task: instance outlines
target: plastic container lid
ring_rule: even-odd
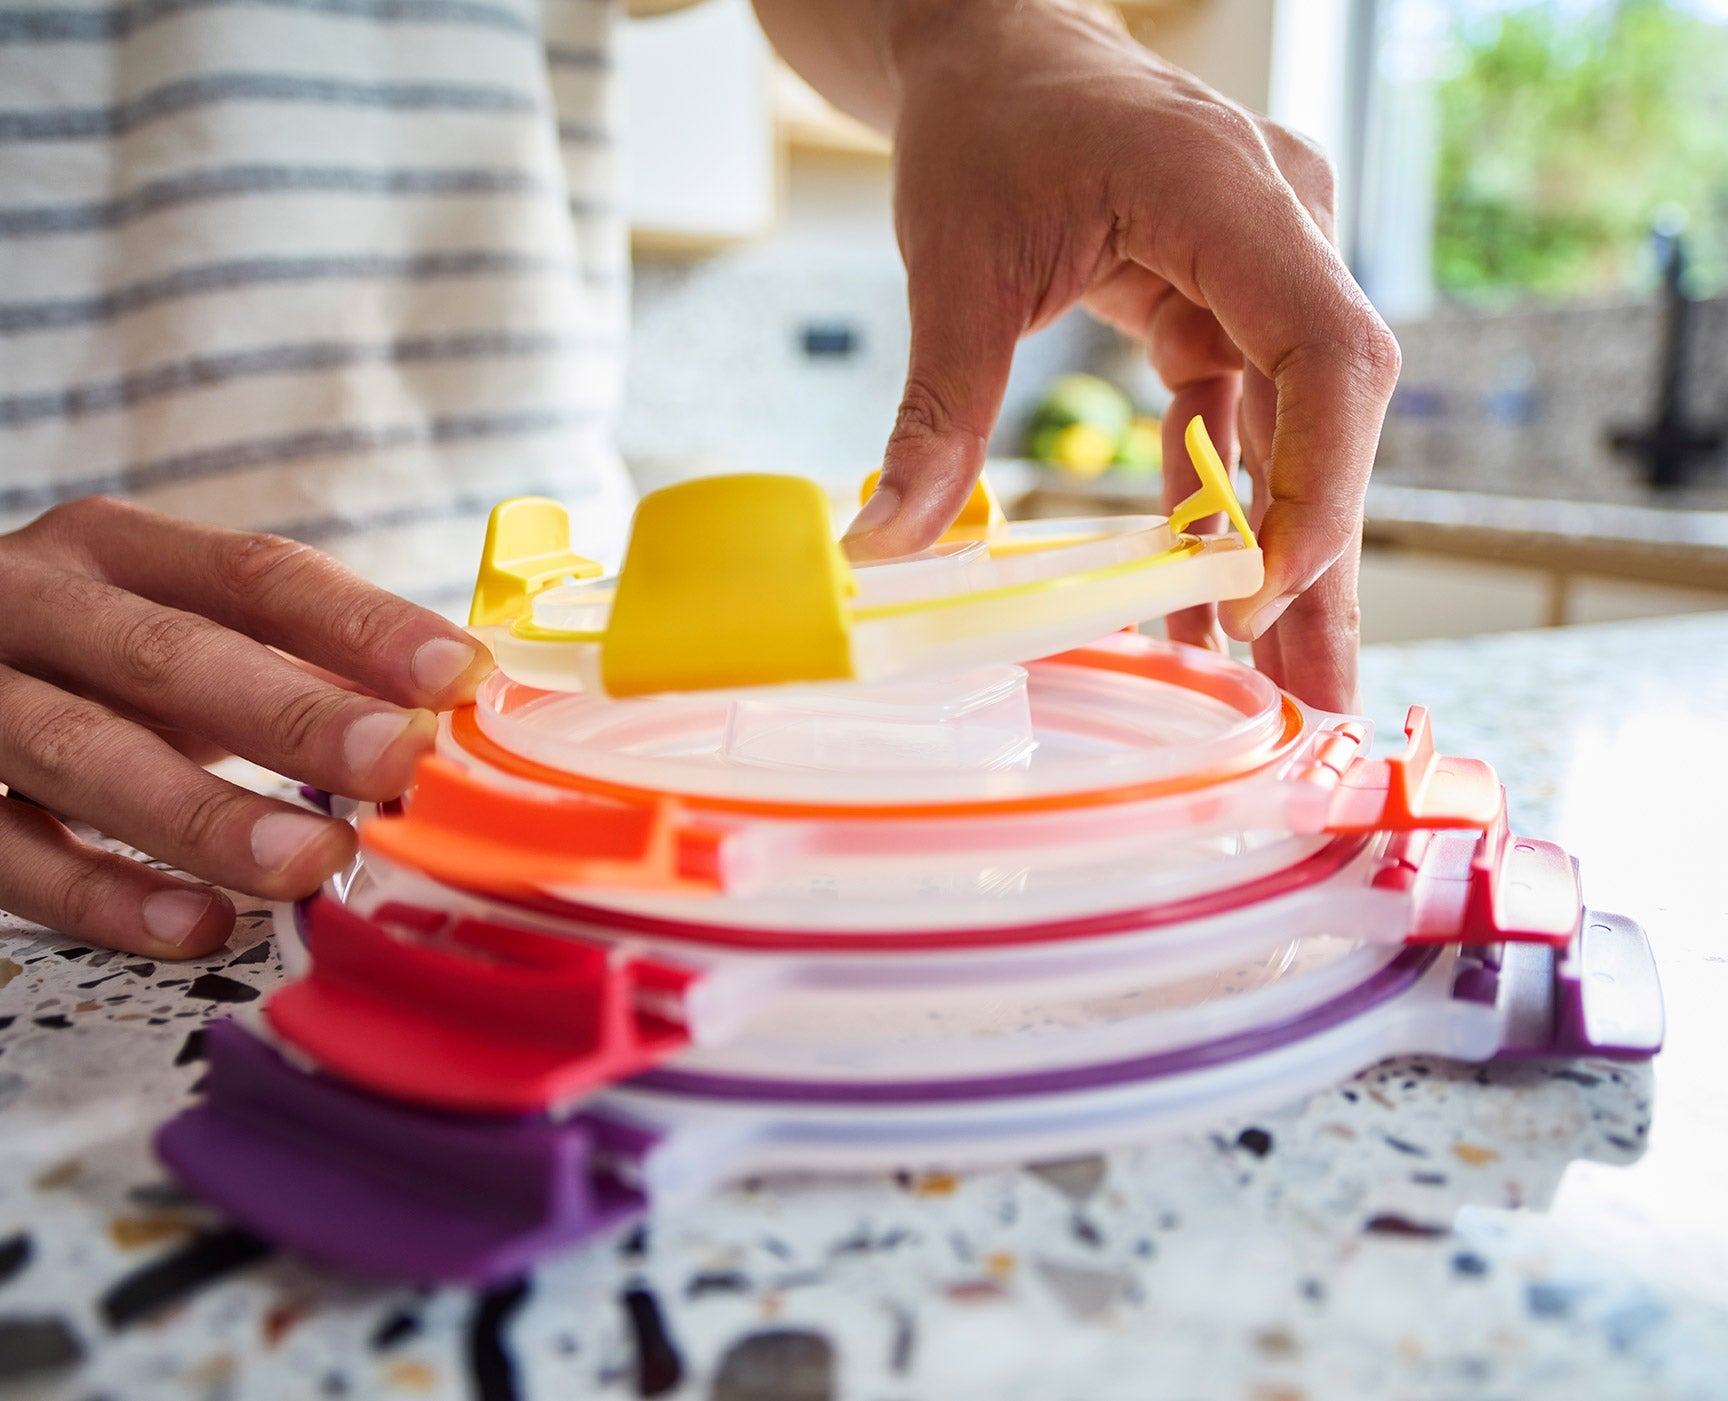
[[[1201,775],[1238,773],[1269,764],[1305,724],[1269,679],[1239,663],[1192,649],[1125,638],[1045,661],[872,686],[773,688],[747,693],[670,695],[615,701],[578,693],[538,691],[496,673],[482,685],[472,717],[482,735],[522,760],[587,781],[678,796],[824,808],[964,804],[1086,793]]]
[[[1264,580],[1261,554],[1225,471],[1196,416],[1187,437],[1201,487],[1170,516],[1008,524],[981,485],[961,524],[934,549],[909,559],[852,567],[839,552],[826,497],[814,483],[794,477],[747,475],[699,479],[649,494],[638,508],[624,564],[616,579],[598,578],[598,567],[570,553],[568,517],[556,502],[527,498],[501,504],[490,523],[471,619],[507,675],[534,688],[614,696],[844,681],[868,683],[947,674],[1046,656],[1187,606],[1252,595]],[[1221,513],[1231,521],[1228,535],[1187,534],[1194,521]]]

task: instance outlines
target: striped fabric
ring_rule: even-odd
[[[628,287],[627,236],[615,194],[610,36],[618,17],[606,0],[140,0],[112,5],[0,0],[0,529],[11,529],[62,500],[104,492],[198,519],[289,534],[331,551],[380,582],[436,607],[457,608],[468,590],[483,514],[499,496],[538,492],[570,501],[583,551],[612,558],[630,506],[628,482],[609,444],[620,389]]]

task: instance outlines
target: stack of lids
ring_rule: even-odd
[[[762,475],[699,480],[646,498],[616,579],[568,552],[568,520],[553,502],[512,501],[493,512],[472,617],[501,665],[472,705],[449,716],[406,804],[360,812],[362,860],[279,922],[296,974],[250,1020],[211,1027],[207,1097],[163,1129],[160,1151],[186,1182],[248,1227],[327,1261],[392,1278],[486,1281],[728,1178],[772,1172],[968,1166],[1088,1151],[1292,1099],[1400,1051],[1452,1056],[1652,1055],[1662,1040],[1661,997],[1644,935],[1630,920],[1583,909],[1575,863],[1552,844],[1509,834],[1503,790],[1487,764],[1437,754],[1424,710],[1412,708],[1401,753],[1371,758],[1365,721],[1308,709],[1243,663],[1137,635],[1134,624],[1197,603],[1252,595],[1263,575],[1253,534],[1197,419],[1188,440],[1202,487],[1171,516],[1006,524],[982,487],[953,531],[924,555],[852,569],[837,550],[827,499],[810,482]],[[1196,536],[1187,527],[1222,512],[1229,533]]]

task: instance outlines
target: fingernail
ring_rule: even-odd
[[[440,638],[423,643],[416,651],[411,661],[411,676],[416,686],[429,695],[438,695],[451,686],[475,664],[479,654],[473,645],[451,639]]]
[[[148,895],[141,904],[141,916],[145,931],[153,942],[170,947],[178,947],[184,944],[221,897],[211,893],[187,890],[169,890]]]
[[[898,512],[900,505],[900,494],[892,487],[880,486],[871,496],[849,526],[845,538],[852,539],[862,536],[886,524]]]
[[[1229,649],[1228,640],[1221,627],[1214,626],[1202,637],[1202,646],[1219,654],[1228,655]]]
[[[416,711],[405,714],[398,712],[379,712],[364,716],[352,722],[346,730],[343,741],[344,758],[351,775],[362,780],[375,769],[390,749],[411,729],[425,723],[422,719],[426,712]]]
[[[1249,629],[1251,639],[1258,640],[1272,627],[1299,596],[1293,593],[1280,596],[1264,606],[1250,618]]]
[[[250,842],[255,861],[267,872],[278,873],[286,871],[299,855],[323,837],[327,820],[310,814],[286,812],[275,812],[261,817],[252,828]]]

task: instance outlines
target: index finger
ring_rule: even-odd
[[[223,529],[163,515],[107,498],[91,498],[56,509],[36,524],[90,574],[165,606],[197,614],[365,686],[384,699],[409,708],[446,709],[469,700],[492,664],[489,655],[465,632],[438,615],[373,585],[325,554],[283,537]]]

